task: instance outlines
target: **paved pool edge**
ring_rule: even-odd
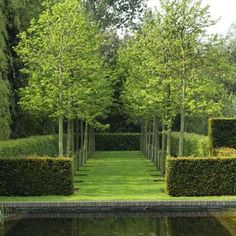
[[[18,212],[37,213],[72,213],[95,212],[141,212],[164,211],[191,211],[195,210],[197,211],[209,209],[215,209],[236,208],[236,201],[232,200],[233,201],[227,201],[91,201],[51,202],[4,202],[0,203],[0,208],[11,209]]]

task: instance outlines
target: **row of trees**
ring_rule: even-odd
[[[19,94],[19,90],[26,85],[25,77],[20,73],[20,69],[24,66],[21,60],[13,49],[19,42],[18,34],[26,30],[29,26],[32,19],[38,20],[40,14],[50,5],[62,2],[64,0],[8,0],[10,1],[0,0],[0,18],[1,22],[0,27],[0,72],[1,92],[3,88],[5,93],[1,93],[0,98],[6,102],[0,114],[3,119],[1,128],[5,131],[0,134],[0,140],[9,139],[9,136],[14,138],[37,134],[53,133],[56,128],[54,122],[49,121],[46,114],[32,114],[22,109],[18,102],[20,98]],[[108,64],[114,67],[116,62],[116,51],[120,44],[120,40],[115,32],[117,28],[131,27],[135,26],[135,22],[138,22],[145,8],[145,0],[123,0],[125,1],[116,0],[112,1],[108,0],[95,1],[91,0],[82,1],[86,12],[91,21],[95,22],[103,32],[106,32],[106,44],[103,45],[102,52]]]
[[[234,75],[232,66],[229,61],[227,55],[221,46],[221,40],[216,37],[207,34],[207,29],[216,23],[210,17],[209,11],[208,7],[202,7],[201,1],[195,0],[184,0],[178,1],[166,0],[162,0],[160,10],[154,13],[147,14],[140,30],[132,36],[128,38],[125,47],[119,51],[120,73],[124,74],[125,80],[124,90],[122,96],[127,111],[133,119],[140,123],[142,127],[143,135],[147,137],[147,130],[152,130],[153,134],[150,143],[155,144],[157,135],[159,129],[157,123],[162,123],[163,143],[162,147],[166,147],[167,156],[171,156],[171,132],[174,120],[179,115],[180,119],[179,156],[183,156],[185,122],[187,115],[208,116],[216,116],[220,114],[224,106],[224,101],[226,94],[225,81]],[[143,148],[147,154],[152,153],[149,149],[148,140],[150,138],[143,138],[144,141]],[[157,149],[152,156],[157,154]]]
[[[58,119],[59,135],[59,157],[64,155],[64,146],[63,129],[64,119],[67,119],[67,155],[72,152],[74,128],[74,120],[81,120],[85,122],[83,130],[84,134],[82,148],[88,150],[89,127],[103,128],[104,126],[97,119],[106,113],[112,102],[112,92],[110,78],[110,71],[103,59],[101,53],[104,38],[95,22],[90,22],[82,2],[75,0],[66,0],[62,2],[52,5],[47,3],[46,10],[40,15],[38,20],[33,20],[27,31],[23,32],[20,36],[20,42],[16,49],[17,52],[25,66],[22,71],[27,75],[28,81],[27,86],[21,89],[21,99],[20,103],[24,109],[39,113],[43,113]]]
[[[7,138],[10,132],[9,125],[12,119],[14,128],[12,133],[22,133],[15,130],[25,125],[15,125],[23,120],[22,112],[17,103],[19,96],[19,87],[27,87],[21,90],[22,99],[20,103],[23,108],[30,111],[31,115],[26,115],[27,127],[37,130],[31,122],[37,123],[38,130],[42,130],[41,125],[48,116],[60,120],[60,151],[62,155],[62,134],[63,120],[68,120],[68,134],[77,128],[80,120],[86,121],[92,127],[105,127],[98,122],[105,119],[111,105],[109,122],[124,125],[121,121],[125,109],[132,120],[141,125],[144,137],[148,134],[147,130],[152,130],[153,136],[150,140],[149,145],[141,145],[145,148],[152,146],[155,142],[156,133],[159,125],[164,130],[162,139],[164,151],[159,152],[157,145],[153,152],[146,150],[147,153],[162,153],[166,152],[170,155],[170,138],[174,120],[179,117],[181,122],[180,132],[179,155],[183,155],[183,141],[186,119],[191,116],[206,117],[220,114],[226,100],[229,105],[224,109],[224,113],[230,115],[234,114],[235,92],[234,72],[235,58],[235,31],[233,26],[227,41],[206,34],[207,28],[215,23],[209,16],[208,8],[202,8],[200,1],[192,0],[184,0],[178,1],[166,0],[162,1],[160,11],[155,13],[147,13],[140,28],[138,26],[145,8],[145,0],[113,1],[106,0],[98,1],[66,1],[62,0],[46,1],[13,0],[1,1],[1,14],[4,18],[1,31],[0,48],[1,93],[2,99],[1,113],[2,121]],[[116,34],[118,28],[129,28],[134,25],[136,29],[132,35],[122,38]],[[20,59],[11,47],[19,44],[15,34],[30,27],[27,31],[21,34],[21,42],[17,49]],[[23,61],[25,65],[24,75],[19,77],[19,70]],[[74,10],[71,4],[78,4],[78,11]],[[67,141],[68,154],[73,137],[71,142]],[[8,109],[11,100],[11,117]],[[231,94],[228,98],[226,90],[230,90]],[[34,19],[29,27],[29,20]],[[80,126],[86,129],[86,124]],[[117,74],[117,61],[119,65]],[[120,94],[123,89],[122,95],[120,100]]]

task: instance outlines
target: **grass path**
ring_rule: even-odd
[[[148,160],[139,152],[120,152],[97,152],[91,160],[83,167],[79,173],[81,175],[85,174],[88,176],[77,176],[75,181],[84,181],[81,183],[76,183],[75,185],[78,190],[78,194],[84,197],[89,196],[98,199],[147,199],[152,196],[154,198],[163,192],[164,179],[159,176],[152,163]]]
[[[112,152],[96,152],[94,155],[78,173],[75,177],[75,193],[70,196],[47,196],[25,197],[0,197],[0,203],[8,201],[14,202],[23,201],[66,201],[95,200],[172,200],[232,200],[236,200],[236,196],[222,196],[218,197],[214,196],[208,197],[172,197],[167,195],[164,191],[164,180],[155,169],[151,161],[146,159],[145,156],[138,151],[114,151]]]

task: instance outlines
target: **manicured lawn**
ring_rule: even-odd
[[[177,198],[168,196],[164,191],[164,178],[159,175],[152,163],[148,160],[138,151],[115,151],[113,152],[97,152],[77,174],[75,178],[75,193],[71,196],[55,196],[33,197],[0,197],[0,202],[7,201],[65,201],[88,200],[236,200],[236,196],[210,197],[181,197]]]

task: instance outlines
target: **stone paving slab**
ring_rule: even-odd
[[[92,212],[114,212],[118,211],[135,212],[154,212],[173,211],[185,211],[213,209],[232,208],[236,208],[236,201],[74,201],[70,202],[4,202],[0,203],[0,208],[9,208],[14,210],[18,212],[41,213],[59,213]]]

